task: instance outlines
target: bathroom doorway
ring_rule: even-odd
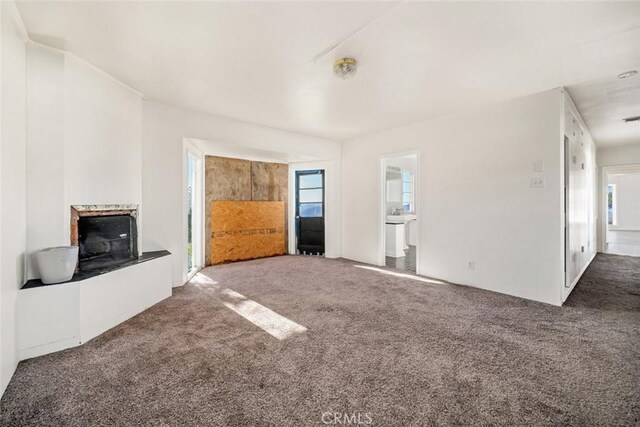
[[[420,234],[419,223],[419,152],[414,152],[381,156],[381,194],[380,237],[379,265],[402,270],[415,274],[419,274],[419,238]]]

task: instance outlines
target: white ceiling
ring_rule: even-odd
[[[33,40],[72,52],[143,93],[147,99],[293,131],[336,139],[343,139],[454,113],[469,108],[554,88],[614,76],[623,71],[640,68],[640,2],[321,2],[65,2],[18,2],[18,8]],[[334,77],[330,66],[335,58],[354,55],[360,62],[358,76],[344,82]],[[343,43],[316,62],[313,57],[346,37]]]
[[[625,123],[622,119],[640,116],[640,74],[626,79],[620,79],[613,77],[591,82],[566,87],[591,133],[593,138],[602,147],[636,143],[640,143],[640,122]]]
[[[211,155],[215,156],[236,158],[254,161],[265,162],[281,163],[285,164],[299,162],[307,162],[321,160],[321,158],[293,153],[278,152],[269,150],[265,150],[241,146],[237,144],[224,143],[193,138],[186,138],[186,140],[193,144],[202,151],[205,155]]]

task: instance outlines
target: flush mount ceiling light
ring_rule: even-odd
[[[640,122],[640,116],[634,116],[636,117],[631,117],[623,119],[624,122],[627,123]]]
[[[631,71],[624,72],[618,75],[618,78],[621,79],[625,79],[633,76],[637,74],[639,72],[635,70],[631,70]]]
[[[336,76],[344,80],[348,79],[352,77],[357,73],[357,69],[358,65],[357,60],[353,58],[342,58],[335,61],[333,65],[333,71]]]

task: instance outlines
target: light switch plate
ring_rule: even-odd
[[[542,160],[536,160],[538,161],[534,161],[534,172],[544,172],[544,161]]]
[[[544,188],[545,186],[545,178],[541,177],[533,177],[535,178],[531,178],[530,184],[531,188]]]

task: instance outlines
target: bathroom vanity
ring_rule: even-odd
[[[385,225],[385,255],[387,256],[396,258],[405,256],[405,249],[408,249],[409,243],[416,244],[411,240],[415,240],[416,237],[411,235],[411,231],[416,232],[411,228],[415,229],[415,224],[417,218],[415,214],[404,214],[400,215],[387,215]]]

